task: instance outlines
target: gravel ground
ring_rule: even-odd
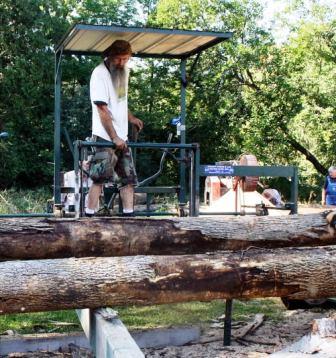
[[[312,321],[319,318],[328,317],[336,313],[335,309],[324,310],[315,308],[310,310],[302,310],[286,311],[284,320],[280,322],[276,322],[268,321],[266,316],[264,323],[254,332],[245,336],[243,340],[239,341],[233,341],[231,347],[223,347],[223,334],[222,329],[212,329],[205,333],[201,339],[204,343],[180,347],[168,347],[161,349],[147,349],[143,350],[147,358],[239,358],[257,358],[266,357],[273,353],[298,340],[308,332],[309,332]],[[206,343],[204,342],[213,340],[213,342]],[[233,336],[236,331],[233,329]]]

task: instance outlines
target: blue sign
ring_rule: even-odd
[[[210,175],[227,176],[232,176],[234,172],[234,170],[233,166],[214,165],[205,165],[204,168],[204,174],[207,175],[212,176]]]

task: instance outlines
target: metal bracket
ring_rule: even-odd
[[[76,310],[79,319],[83,329],[90,343],[92,350],[97,358],[144,358],[144,355],[131,336],[127,329],[118,317],[118,313],[110,308],[102,308],[97,310],[81,309]]]

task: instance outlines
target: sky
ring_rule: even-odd
[[[274,36],[277,42],[284,42],[288,37],[289,33],[289,29],[284,27],[280,25],[279,14],[283,13],[287,5],[287,1],[269,0],[259,0],[264,7],[264,14],[262,22],[263,26],[271,29]]]
[[[283,15],[288,5],[294,4],[294,1],[288,0],[259,0],[264,7],[264,16],[261,24],[267,28],[270,28],[277,42],[283,42],[287,39],[289,34],[289,30],[281,21],[281,16],[286,16],[286,20],[291,23],[295,23],[299,19],[300,15],[300,11],[292,12],[291,14]],[[310,6],[314,2],[322,5],[326,5],[333,9],[329,15],[336,18],[336,0],[303,0],[306,6]]]

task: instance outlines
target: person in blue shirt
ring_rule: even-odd
[[[336,206],[336,166],[331,166],[328,170],[328,174],[325,181],[324,186],[322,190],[322,205]]]

